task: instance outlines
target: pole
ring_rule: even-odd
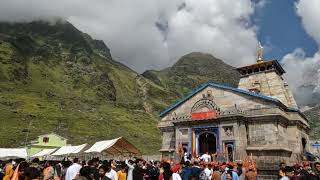
[[[30,130],[30,129],[32,122],[32,118],[31,118],[28,125],[26,138],[25,141],[25,146],[27,146],[28,138]]]

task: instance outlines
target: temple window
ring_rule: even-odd
[[[268,70],[272,69],[272,65],[268,65],[267,67],[267,71]]]
[[[180,129],[181,134],[184,135],[188,135],[188,129]]]
[[[49,137],[43,137],[43,141],[44,143],[48,143],[49,141]]]
[[[233,127],[231,126],[225,126],[224,128],[223,126],[225,136],[229,136],[227,137],[233,136]]]

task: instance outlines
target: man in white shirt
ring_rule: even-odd
[[[128,167],[127,180],[133,180],[133,175],[132,174],[134,167],[133,161],[131,160],[126,160],[125,162]]]
[[[112,165],[112,161],[109,162],[109,167],[108,168],[109,170],[106,174],[106,176],[112,180],[118,180],[117,172],[114,170],[113,171]]]
[[[206,162],[206,163],[211,161],[211,157],[208,153],[207,151],[206,153],[201,156],[200,159]]]
[[[212,169],[212,165],[210,164],[206,164],[206,169],[205,167],[204,171],[207,177],[207,179],[211,179],[212,173],[213,173]]]
[[[184,162],[188,161],[188,153],[186,151],[184,154]]]
[[[83,167],[79,164],[79,160],[78,158],[74,158],[73,163],[70,167],[69,166],[66,172],[65,180],[71,180],[75,179],[77,175],[78,175],[80,170]]]

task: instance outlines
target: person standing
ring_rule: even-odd
[[[210,164],[206,164],[205,167],[205,169],[203,170],[206,176],[206,179],[212,179],[212,173],[213,173],[212,169],[212,165]]]
[[[35,167],[29,167],[25,169],[25,173],[24,171],[27,180],[39,180],[40,178],[40,170],[39,170]]]
[[[78,158],[74,158],[73,163],[70,167],[69,166],[66,172],[65,180],[71,180],[75,179],[77,175],[79,175],[80,170],[82,166],[79,164],[79,160]]]
[[[232,180],[239,180],[239,178],[238,174],[234,171],[233,170],[233,166],[231,165],[227,165],[229,166],[225,168],[225,172],[221,175],[223,180],[228,179],[228,177],[229,175],[227,174],[231,174]]]
[[[156,167],[156,162],[152,161],[150,161],[148,165],[147,163],[147,170],[146,168],[148,176],[147,180],[148,179],[151,180],[158,180],[159,176],[159,170],[157,166]]]
[[[13,175],[14,171],[13,169],[12,160],[11,160],[7,161],[7,162],[4,168],[4,172],[5,176],[4,175],[3,180],[10,180]]]
[[[136,162],[136,164],[133,170],[133,180],[143,180],[144,172],[143,167],[142,169],[144,161],[141,159],[137,159]]]
[[[88,161],[88,165],[91,169],[91,170],[94,175],[94,179],[97,180],[99,179],[99,172],[98,168],[99,164],[99,160],[98,158],[94,158]]]
[[[181,176],[182,180],[189,180],[189,179],[191,176],[191,172],[190,161],[186,161],[181,173]]]
[[[230,170],[228,170],[225,175],[225,178],[222,180],[233,180],[234,178],[234,173]]]
[[[171,165],[169,163],[165,162],[163,164],[163,170],[164,170],[162,174],[159,176],[159,180],[182,180],[179,174],[178,175],[179,171],[180,168],[177,166],[173,168],[175,172],[174,173],[171,169]]]
[[[312,169],[309,162],[304,162],[303,164],[303,168],[300,172],[300,180],[316,180],[318,179],[316,175],[314,175],[314,172],[313,174]]]
[[[134,167],[133,161],[131,160],[125,160],[125,162],[128,167],[127,180],[133,180],[133,175],[132,174]]]
[[[210,179],[215,180],[220,180],[221,178],[221,174],[219,170],[219,165],[218,167],[217,165],[213,167],[213,169],[212,178]]]
[[[248,171],[245,175],[245,180],[256,180],[257,177],[252,166],[249,166]]]
[[[279,166],[278,174],[278,178],[281,179],[284,175],[285,177],[284,167],[285,169],[286,164],[283,162],[281,162]]]
[[[314,167],[314,172],[317,177],[320,178],[320,162],[315,162]]]
[[[110,160],[108,164],[108,170],[106,174],[106,176],[110,178],[112,180],[118,180],[117,172],[112,168],[113,160]]]
[[[192,168],[191,169],[191,176],[196,177],[194,178],[198,179],[202,171],[201,167],[199,166],[199,162],[198,161],[194,161],[194,164]]]
[[[126,165],[124,162],[121,162],[120,168],[121,168],[117,173],[118,180],[126,180],[127,176],[126,169],[125,171]]]
[[[288,166],[287,165],[284,169],[284,171],[285,175],[279,180],[290,180],[292,176],[293,178],[294,175],[294,169],[292,167]]]
[[[105,165],[101,165],[99,168],[99,172],[98,170],[99,174],[99,180],[112,180],[110,178],[106,176],[107,170],[108,172],[108,167]]]
[[[201,156],[200,159],[204,161],[206,163],[207,163],[211,161],[211,157],[208,153],[207,151],[206,153]]]
[[[48,161],[45,163],[45,167],[43,171],[43,180],[53,180],[54,178],[54,168],[52,166],[52,162]]]
[[[34,158],[32,161],[32,162],[30,166],[30,167],[34,167],[38,169],[40,171],[41,171],[41,167],[39,163],[40,163],[40,160],[38,158]]]

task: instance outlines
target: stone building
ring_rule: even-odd
[[[282,76],[286,72],[276,60],[263,61],[260,53],[256,63],[248,66],[237,68],[241,76],[238,87],[231,87],[212,83],[208,83],[193,91],[186,97],[169,107],[160,114],[161,119],[158,125],[163,135],[162,147],[160,151],[163,158],[172,158],[177,156],[178,147],[182,145],[184,150],[194,156],[199,156],[206,152],[214,154],[216,158],[228,161],[243,160],[251,158],[255,161],[260,174],[267,174],[274,173],[280,162],[292,163],[298,160],[301,160],[304,150],[308,150],[309,138],[308,133],[310,129],[307,119],[299,110],[292,94]]]

